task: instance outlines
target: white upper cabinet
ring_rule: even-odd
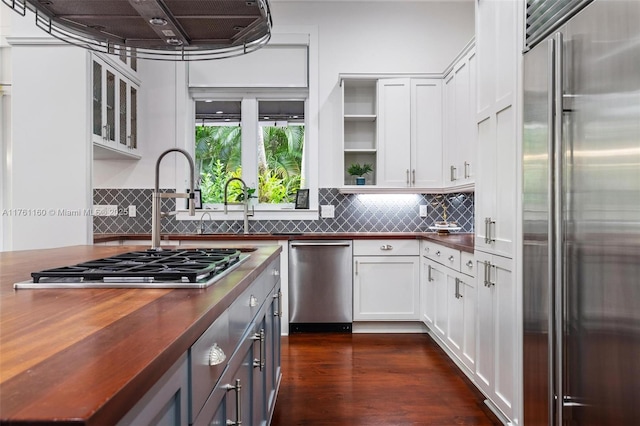
[[[516,148],[519,134],[516,111],[517,103],[517,72],[520,54],[518,46],[518,21],[522,18],[518,11],[518,2],[507,2],[492,0],[477,2],[476,13],[477,27],[476,51],[478,59],[478,90],[476,123],[477,145],[477,165],[475,169],[475,234],[475,245],[477,249],[513,258],[516,226],[517,167]]]
[[[442,148],[441,128],[442,124],[441,99],[441,79],[426,79],[396,78],[392,79],[379,79],[378,84],[378,138],[379,154],[377,160],[377,177],[379,186],[388,187],[402,187],[431,188],[441,186]]]
[[[378,129],[380,148],[380,156],[377,163],[378,177],[379,186],[402,187],[410,186],[411,162],[411,116],[411,109],[410,96],[411,92],[410,79],[406,78],[398,79],[383,79],[378,81],[379,102],[378,107]]]
[[[442,186],[442,83],[440,79],[411,79],[411,164],[412,174],[411,178],[412,186],[424,188],[433,188]]]
[[[443,179],[445,187],[467,186],[474,183],[474,170],[476,163],[475,107],[476,99],[476,61],[475,50],[472,49],[461,57],[455,64],[450,72],[445,76],[444,83],[444,140],[443,144],[444,156]]]
[[[95,56],[92,60],[91,76],[92,86],[92,139],[94,146],[94,159],[139,159],[138,149],[138,100],[139,86],[130,79],[103,60]]]

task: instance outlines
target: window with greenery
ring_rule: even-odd
[[[258,101],[257,113],[253,118],[240,117],[241,101],[196,102],[196,138],[195,155],[200,187],[204,203],[222,203],[224,199],[224,186],[230,178],[243,176],[243,166],[247,172],[253,169],[249,175],[257,176],[258,188],[251,188],[250,195],[257,198],[259,203],[268,204],[294,203],[296,192],[304,183],[304,145],[305,137],[304,114],[304,101],[269,101]],[[228,188],[228,201],[235,202],[241,200],[243,194],[241,186],[234,181]],[[242,132],[242,122],[250,119],[255,120],[258,129],[254,137]],[[256,150],[256,164],[242,164],[242,148]]]
[[[203,203],[222,203],[225,183],[232,177],[242,177],[241,152],[242,131],[240,109],[240,101],[224,101],[215,103],[204,102],[202,106],[197,106],[197,110],[200,110],[196,124],[195,153],[196,166]],[[229,199],[236,202],[238,191],[234,185]]]
[[[258,174],[259,186],[258,191],[259,203],[290,203],[295,202],[296,191],[303,185],[303,160],[305,131],[304,122],[304,101],[260,101],[258,106],[260,123],[258,147]]]

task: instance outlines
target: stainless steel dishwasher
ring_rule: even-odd
[[[352,269],[352,240],[294,240],[289,243],[289,333],[330,331],[339,332],[351,332],[353,312]]]

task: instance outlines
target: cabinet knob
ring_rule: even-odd
[[[210,348],[208,360],[209,360],[209,366],[213,366],[221,364],[226,360],[226,355],[221,347],[217,343],[213,343],[215,344]]]
[[[470,259],[466,264],[467,267],[471,268],[473,267],[473,263]]]
[[[273,272],[273,276],[280,276],[280,271],[278,269],[274,269]]]
[[[436,254],[436,256],[439,256],[437,257],[441,256],[441,252],[439,251],[437,251]]]
[[[450,262],[453,262],[455,258],[454,257],[452,254],[448,259]]]

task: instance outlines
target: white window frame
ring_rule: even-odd
[[[175,96],[185,100],[185,106],[182,110],[185,115],[185,142],[183,147],[195,157],[195,102],[209,99],[224,100],[234,100],[243,99],[242,106],[243,123],[242,127],[243,143],[242,151],[243,179],[249,187],[257,188],[257,150],[255,145],[249,149],[244,141],[245,135],[254,134],[257,141],[258,121],[258,100],[305,100],[305,147],[304,154],[306,186],[309,190],[309,210],[297,210],[291,205],[275,204],[277,205],[261,204],[255,207],[255,215],[249,220],[317,220],[319,216],[318,194],[319,184],[319,162],[311,160],[319,158],[318,123],[319,108],[318,93],[318,47],[317,26],[304,26],[300,27],[288,26],[275,29],[272,42],[282,39],[284,44],[307,44],[299,40],[308,40],[308,76],[309,87],[304,89],[287,87],[243,88],[224,88],[184,87],[185,93]],[[178,201],[176,219],[181,220],[198,220],[203,215],[208,212],[213,220],[243,220],[242,206],[233,205],[228,207],[228,214],[224,213],[223,204],[215,205],[212,209],[199,209],[194,217],[189,215],[183,204]],[[185,178],[188,174],[188,170],[184,169],[176,174],[176,188],[184,187]],[[255,116],[255,120],[245,119]],[[256,167],[246,167],[255,163]]]

